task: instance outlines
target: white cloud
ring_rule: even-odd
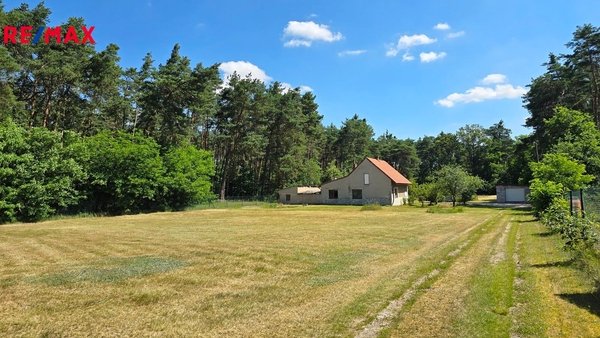
[[[322,24],[318,24],[312,21],[289,21],[287,25],[284,29],[284,36],[290,39],[284,43],[284,47],[310,47],[314,41],[333,42],[341,40],[344,36],[339,32],[335,33],[331,31],[327,25]]]
[[[451,28],[449,24],[445,23],[437,23],[433,28],[437,30],[449,30]]]
[[[448,34],[447,37],[451,39],[457,38],[465,35],[465,31],[460,31],[456,32],[453,32]]]
[[[294,89],[291,84],[290,84],[286,82],[281,82],[280,84],[283,93],[287,93],[289,91]]]
[[[283,93],[287,93],[288,91],[293,90],[297,88],[299,89],[301,94],[303,94],[307,92],[312,92],[313,90],[312,88],[306,85],[301,85],[297,87],[294,87],[290,84],[286,82],[281,82],[280,85],[282,88]]]
[[[404,53],[402,57],[402,61],[407,62],[413,61],[416,58],[408,52],[407,52],[405,53]]]
[[[428,63],[444,58],[447,54],[444,52],[437,53],[435,52],[423,52],[419,54],[420,60],[423,63]]]
[[[401,36],[397,44],[397,49],[407,49],[414,46],[431,44],[437,41],[435,38],[431,38],[424,34],[410,35],[412,36],[405,35]]]
[[[482,84],[487,84],[485,85],[494,84],[499,84],[506,83],[507,81],[507,77],[502,74],[495,73],[487,75],[484,79],[480,80]]]
[[[220,63],[219,69],[222,74],[224,81],[222,88],[228,87],[228,78],[235,72],[242,78],[250,77],[250,78],[259,80],[268,85],[270,83],[275,80],[273,78],[266,74],[266,72],[257,66],[247,61],[231,61],[227,62]],[[284,92],[297,88],[286,82],[279,82]],[[303,93],[314,90],[312,88],[306,85],[301,85],[296,87],[299,88],[301,93]]]
[[[399,50],[394,47],[392,47],[387,50],[385,55],[388,57],[394,57],[398,54]]]
[[[313,92],[313,89],[310,87],[305,85],[301,85],[300,87],[299,85],[300,91],[301,93],[312,92]]]
[[[346,50],[338,53],[338,56],[342,57],[347,56],[352,56],[359,55],[363,54],[367,52],[367,50]]]
[[[313,44],[312,43],[311,41],[295,39],[291,39],[293,40],[286,41],[284,44],[285,47],[309,47]]]
[[[416,34],[414,35],[402,35],[394,46],[389,47],[386,52],[386,56],[390,57],[394,57],[398,54],[400,50],[405,50],[415,46],[424,45],[435,43],[438,39],[431,38],[424,34]]]
[[[487,87],[477,86],[468,90],[463,93],[453,93],[444,98],[435,102],[439,105],[449,108],[453,107],[456,103],[475,103],[489,100],[506,99],[512,99],[521,98],[527,91],[526,87],[518,86],[514,86],[511,84],[507,84],[496,82],[486,82],[490,84],[496,83],[494,87]],[[501,74],[490,74],[482,81],[483,83],[487,79],[490,81],[505,81],[506,77]]]
[[[265,71],[261,69],[257,66],[249,62],[245,61],[230,61],[228,62],[224,62],[220,64],[219,69],[223,74],[225,81],[235,72],[243,78],[249,75],[251,78],[259,80],[266,83],[271,81],[273,79],[267,75]]]

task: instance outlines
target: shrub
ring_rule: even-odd
[[[41,128],[24,129],[9,121],[0,126],[0,222],[21,221],[37,221],[65,210],[69,207],[78,203],[80,195],[75,188],[76,183],[84,178],[85,174],[80,165],[72,158],[69,142],[63,141],[71,136],[68,132],[64,135]]]
[[[181,210],[188,206],[204,202],[208,202],[216,197],[211,192],[211,185],[210,180],[214,173],[214,164],[211,153],[207,151],[198,149],[190,145],[173,148],[164,155],[164,165],[166,170],[165,181],[166,189],[164,197],[166,205],[170,208],[176,210]]]
[[[565,225],[568,224],[568,218],[570,217],[568,209],[568,203],[565,199],[559,198],[555,198],[551,203],[549,207],[540,214],[540,218],[543,224],[544,224],[554,233],[560,233]]]
[[[539,179],[535,179],[531,181],[529,200],[532,205],[534,212],[538,216],[552,204],[552,201],[558,198],[562,198],[564,191],[563,185],[552,181],[548,181],[544,182]]]
[[[583,270],[591,276],[595,282],[600,284],[600,230],[597,224],[589,219],[569,214],[567,201],[560,198],[553,200],[549,207],[541,214],[541,221],[545,225],[554,233],[558,233],[564,242],[564,248],[575,255],[576,260]]]
[[[415,184],[410,188],[409,193],[409,197],[415,198],[417,200],[421,203],[421,206],[424,206],[424,204],[427,200],[429,203],[429,205],[436,204],[442,199],[442,196],[439,189],[436,184],[432,183],[425,183],[421,184]]]
[[[565,243],[565,247],[569,250],[582,252],[594,248],[598,241],[598,235],[595,231],[594,223],[588,219],[582,218],[575,216],[570,216],[567,218],[568,222],[561,229],[560,233]]]
[[[163,163],[160,156],[158,144],[152,139],[143,136],[127,134],[122,132],[103,132],[83,140],[78,147],[79,158],[89,176],[81,187],[87,198],[85,208],[93,212],[117,214],[154,210],[159,208],[158,198],[165,190],[162,180],[164,173]]]
[[[461,167],[454,165],[446,165],[434,173],[432,177],[439,191],[442,193],[452,201],[453,208],[458,200],[464,203],[472,198],[476,191],[483,186],[483,180],[476,176],[472,176]]]
[[[409,195],[407,201],[409,205],[413,206],[415,202],[417,199],[417,197],[413,194],[409,193]]]

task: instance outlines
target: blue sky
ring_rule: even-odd
[[[549,1],[526,0],[480,1],[353,1],[229,1],[225,0],[189,1],[50,1],[45,2],[52,12],[50,26],[61,23],[71,16],[83,17],[87,24],[96,26],[93,36],[99,49],[110,43],[119,44],[122,67],[140,66],[145,53],[150,52],[158,63],[165,62],[174,43],[180,43],[182,52],[195,63],[223,63],[222,71],[252,71],[253,75],[268,81],[278,81],[312,90],[316,96],[325,123],[338,124],[355,113],[368,120],[378,135],[388,130],[400,138],[416,138],[426,135],[435,135],[442,131],[452,132],[466,124],[478,123],[486,127],[502,119],[515,135],[529,132],[522,126],[527,115],[520,98],[530,80],[544,72],[543,64],[549,52],[562,53],[576,26],[587,23],[600,24],[600,5],[597,0]],[[5,1],[5,9],[11,9],[23,1]],[[38,1],[26,1],[34,6]]]

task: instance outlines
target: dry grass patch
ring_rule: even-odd
[[[468,284],[472,276],[476,274],[479,266],[488,260],[491,249],[503,230],[503,227],[509,219],[505,216],[490,223],[486,227],[479,229],[480,236],[476,236],[464,248],[464,252],[460,252],[458,257],[437,280],[425,286],[424,290],[407,312],[402,314],[391,333],[391,336],[431,337],[454,336],[452,328],[453,321],[465,311],[465,298],[469,292]]]
[[[0,227],[0,317],[0,336],[29,335],[88,336],[100,333],[104,335],[301,336],[349,335],[378,312],[419,274],[418,267],[451,240],[495,214],[496,210],[468,209],[462,214],[427,214],[424,209],[407,207],[385,207],[375,213],[361,212],[359,207],[298,206],[287,208],[244,208],[163,213],[107,218],[70,218],[34,224],[16,224]]]

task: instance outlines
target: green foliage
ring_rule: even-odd
[[[583,262],[596,271],[594,277],[600,281],[600,276],[596,273],[600,272],[600,267],[597,263],[589,264],[593,259],[586,263],[586,261],[593,257],[600,258],[600,229],[597,224],[589,219],[569,214],[565,201],[560,199],[555,199],[551,205],[541,214],[541,221],[554,233],[558,233],[564,241],[564,249],[576,253],[576,258],[583,259]]]
[[[65,209],[76,209],[81,189],[87,198],[84,209],[114,213],[171,208],[178,209],[207,198],[207,177],[212,176],[213,190],[223,198],[230,196],[268,196],[284,186],[313,185],[340,177],[349,172],[367,156],[383,158],[415,183],[426,183],[432,175],[447,166],[462,167],[468,175],[480,177],[483,181],[471,178],[434,186],[414,187],[416,201],[436,203],[444,193],[454,201],[468,201],[476,190],[490,192],[496,184],[526,184],[531,179],[534,166],[540,179],[552,179],[563,184],[565,189],[587,184],[590,176],[569,177],[569,182],[556,179],[572,168],[561,163],[549,163],[554,173],[527,163],[551,153],[565,153],[586,166],[587,173],[600,176],[600,47],[599,28],[588,24],[577,28],[568,46],[573,53],[558,56],[550,55],[546,73],[532,81],[524,102],[531,115],[526,124],[535,130],[532,135],[514,140],[502,121],[487,128],[477,125],[467,125],[454,132],[416,140],[400,139],[387,132],[374,140],[373,129],[366,120],[356,115],[344,120],[340,126],[323,126],[315,96],[298,88],[290,89],[277,82],[267,85],[259,80],[232,74],[223,87],[218,65],[192,64],[189,58],[181,54],[179,45],[174,46],[168,59],[157,65],[149,52],[139,68],[121,69],[118,45],[108,44],[102,51],[91,45],[52,45],[40,44],[0,46],[0,121],[11,119],[20,127],[41,127],[61,133],[60,142],[72,131],[84,137],[108,131],[133,134],[132,145],[108,145],[117,157],[103,166],[92,159],[95,150],[87,149],[88,140],[79,141],[78,152],[73,152],[70,145],[63,144],[67,161],[55,164],[38,158],[18,157],[22,167],[31,168],[31,180],[16,188],[9,184],[1,189],[0,207],[8,221],[17,218],[38,219]],[[0,6],[1,24],[20,26],[24,22],[35,27],[48,25],[51,10],[42,3],[34,7],[25,5],[6,11]],[[201,171],[181,169],[193,162],[184,150],[176,156],[171,152],[189,144],[210,151],[214,156],[214,176],[204,163]],[[85,168],[81,173],[48,185],[36,178],[56,170],[77,172],[77,162]],[[136,174],[124,166],[119,156],[135,158],[134,164],[145,168]],[[81,18],[69,18],[63,23],[79,27],[86,24]],[[116,173],[113,181],[106,175],[111,164],[125,173]],[[126,149],[143,148],[142,156],[125,155]],[[26,212],[19,211],[22,203],[38,206]],[[145,144],[139,136],[150,137],[155,144]],[[43,196],[48,193],[56,194],[59,203]],[[84,183],[80,183],[89,168],[93,171]],[[36,160],[47,166],[37,172]],[[109,199],[118,196],[114,203]]]
[[[600,226],[596,223],[588,218],[583,218],[578,215],[569,215],[568,202],[562,198],[555,198],[551,203],[541,214],[540,220],[553,233],[558,233],[564,242],[564,249],[573,253],[575,259],[579,266],[598,284],[600,284]]]
[[[422,207],[427,200],[430,205],[435,204],[442,200],[443,196],[440,191],[439,187],[435,183],[431,183],[414,184],[410,186],[409,191],[409,197],[418,200],[421,204]]]
[[[166,170],[165,181],[166,186],[165,201],[166,205],[171,209],[180,210],[188,206],[212,200],[214,196],[211,191],[210,179],[214,174],[214,164],[212,156],[208,151],[200,150],[190,145],[170,149],[164,156],[164,165]]]
[[[591,220],[575,216],[568,217],[568,222],[561,227],[559,231],[565,243],[565,247],[569,250],[576,251],[585,251],[594,248],[597,243],[599,238],[596,225]]]
[[[405,140],[401,140],[386,131],[387,132],[377,138],[373,144],[372,156],[379,158],[386,161],[393,167],[405,176],[410,179],[417,176],[419,168],[420,162],[415,145],[414,141],[409,139]]]
[[[572,52],[560,54],[560,56],[551,53],[546,64],[546,72],[532,81],[528,92],[524,97],[525,106],[531,115],[526,121],[526,125],[534,129],[533,135],[528,141],[536,147],[538,154],[544,154],[552,150],[564,137],[569,138],[569,128],[561,130],[548,123],[557,113],[556,107],[561,106],[582,112],[589,116],[596,126],[600,127],[600,28],[587,24],[577,28],[567,46]],[[580,119],[580,116],[567,117],[567,121]],[[597,176],[597,172],[590,167],[591,172]],[[569,140],[566,142],[572,142],[577,140]],[[595,147],[593,140],[591,146]],[[584,157],[578,160],[584,161]]]
[[[464,204],[469,201],[473,200],[476,196],[476,191],[484,186],[484,181],[478,177],[469,175],[465,179],[464,187],[460,195],[460,201]]]
[[[327,166],[323,174],[321,182],[328,182],[333,180],[338,179],[344,176],[343,172],[339,169],[335,163],[336,162],[332,160]]]
[[[341,164],[341,169],[348,172],[356,167],[365,157],[369,155],[370,146],[372,142],[373,133],[373,129],[367,122],[365,118],[361,119],[356,113],[353,117],[344,121],[340,130],[337,141],[336,148],[339,154],[339,159],[337,162]]]
[[[490,139],[487,134],[487,130],[479,125],[466,125],[458,130],[456,134],[458,139],[464,148],[465,167],[470,174],[477,176],[490,178],[491,174],[490,162],[487,160],[488,155]]]
[[[0,126],[0,222],[7,222],[16,220],[25,221],[36,221],[66,210],[70,206],[76,204],[80,197],[75,188],[75,184],[84,178],[85,174],[80,165],[71,157],[70,146],[61,141],[60,135],[40,128],[34,128],[26,130],[9,121]]]
[[[511,130],[506,128],[502,120],[485,130],[487,138],[487,144],[484,163],[486,163],[488,169],[479,176],[486,181],[488,188],[488,192],[495,193],[495,185],[518,183],[518,179],[524,175],[517,169],[520,167],[527,167],[528,161],[522,161],[517,155],[522,153],[517,146],[518,142],[511,138]]]
[[[568,154],[575,160],[580,163],[585,164],[587,172],[596,176],[600,175],[600,131],[589,114],[583,112],[562,107],[557,107],[554,111],[554,116],[544,121],[547,135],[549,135],[555,144],[551,147],[551,152]]]
[[[471,199],[477,189],[481,188],[483,186],[483,182],[480,178],[470,175],[462,168],[458,166],[449,165],[442,168],[433,174],[433,180],[439,191],[451,199],[453,207],[459,199],[465,202]]]
[[[559,233],[563,226],[568,223],[569,216],[569,209],[568,202],[565,198],[556,197],[551,201],[549,206],[540,214],[540,218],[541,222],[545,224],[553,233]]]
[[[532,162],[530,165],[534,178],[546,182],[550,181],[560,183],[566,190],[574,190],[583,188],[587,184],[591,182],[594,178],[592,175],[585,174],[585,165],[573,161],[568,155],[559,153],[549,153],[551,154],[546,154],[541,162]]]
[[[530,188],[530,192],[528,198],[530,202],[535,213],[539,215],[550,206],[555,199],[563,198],[564,194],[564,187],[561,183],[557,183],[553,181],[543,181],[538,178],[531,180]]]
[[[157,201],[164,188],[161,181],[164,174],[164,168],[159,152],[159,145],[151,139],[140,136],[135,136],[121,132],[102,132],[96,135],[83,140],[79,145],[78,152],[80,160],[89,176],[81,188],[87,198],[87,207],[93,212],[114,214],[131,213],[157,209]]]

